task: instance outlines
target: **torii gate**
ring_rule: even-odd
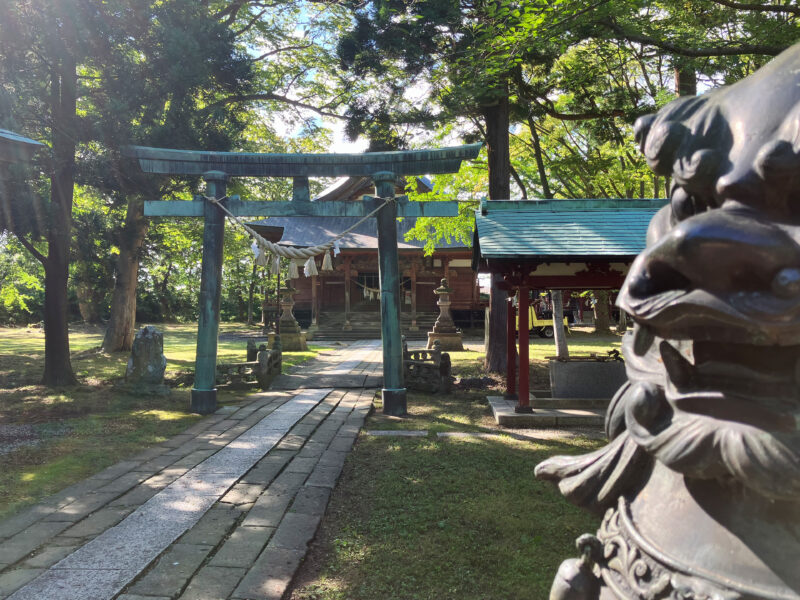
[[[406,390],[404,386],[400,324],[399,276],[396,217],[449,217],[458,215],[458,204],[454,202],[409,202],[406,196],[394,197],[395,177],[458,172],[462,160],[477,158],[481,143],[433,150],[398,151],[357,154],[274,154],[194,151],[152,148],[133,146],[125,150],[126,156],[136,158],[144,172],[169,175],[204,176],[208,197],[220,200],[236,217],[303,216],[365,217],[387,199],[395,199],[376,214],[377,218],[383,355],[383,413],[391,415],[406,414]],[[145,201],[144,216],[204,217],[204,228],[199,318],[194,386],[191,392],[191,410],[205,415],[216,410],[216,367],[223,242],[225,215],[221,209],[199,196],[192,201]],[[362,202],[340,201],[311,203],[308,177],[336,177],[340,176],[369,176],[376,185],[377,198],[368,197]],[[293,177],[293,196],[290,202],[243,201],[236,196],[226,198],[227,180],[231,177],[271,177]]]

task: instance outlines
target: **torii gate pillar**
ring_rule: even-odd
[[[377,215],[379,270],[381,297],[381,329],[383,352],[384,377],[382,393],[383,413],[395,416],[405,415],[407,411],[406,392],[404,385],[402,343],[400,327],[400,288],[397,237],[397,205],[390,201]],[[391,172],[382,171],[372,175],[378,197],[383,200],[394,197],[396,176]]]
[[[225,215],[221,208],[207,201],[204,205],[204,222],[203,247],[195,369],[194,385],[191,391],[191,411],[200,414],[207,414],[217,409],[216,370],[223,253]],[[228,176],[222,171],[209,171],[204,174],[207,196],[219,199],[225,198]]]

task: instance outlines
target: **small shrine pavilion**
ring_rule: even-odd
[[[338,242],[339,251],[333,258],[334,272],[319,271],[319,275],[304,277],[301,266],[299,276],[290,283],[294,290],[294,313],[300,323],[311,331],[316,339],[354,337],[380,337],[379,316],[380,300],[378,269],[378,238],[376,224],[368,220]],[[471,268],[472,250],[458,241],[438,243],[432,255],[424,256],[424,242],[405,239],[405,234],[413,228],[416,218],[408,217],[398,223],[398,251],[401,280],[401,325],[404,335],[410,339],[425,339],[438,314],[436,289],[444,277],[451,287],[452,313],[458,324],[464,327],[483,326],[483,311],[488,302],[480,299],[477,275]],[[280,245],[303,248],[315,245],[321,239],[327,239],[349,228],[360,219],[354,217],[272,217],[250,225],[260,232],[268,227],[281,229]],[[339,180],[311,201],[317,203],[336,201],[357,201],[375,193],[373,181],[366,177],[348,177]],[[418,192],[432,191],[432,184],[424,176],[415,179]],[[395,187],[398,194],[403,192],[402,181]]]
[[[503,276],[510,302],[519,291],[519,361],[518,412],[530,412],[529,387],[529,290],[612,290],[620,288],[632,262],[645,246],[647,228],[652,218],[668,201],[660,199],[582,199],[564,200],[484,201],[476,215],[472,266],[475,271],[497,273]],[[507,389],[513,393],[516,384],[515,363],[515,310],[511,305],[508,319],[508,356]]]

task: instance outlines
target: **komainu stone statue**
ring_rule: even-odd
[[[552,458],[536,466],[536,476],[555,482],[570,501],[605,515],[599,532],[578,539],[581,558],[564,561],[553,585],[550,599],[745,600],[800,600],[800,220],[800,45],[792,47],[747,79],[698,97],[682,97],[636,123],[636,138],[652,170],[672,178],[671,201],[651,222],[646,249],[632,265],[617,303],[636,321],[623,343],[628,380],[616,394],[605,417],[609,445],[586,456]]]

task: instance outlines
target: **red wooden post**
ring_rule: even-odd
[[[517,399],[516,390],[516,310],[513,304],[513,296],[508,299],[507,322],[507,359],[506,390],[506,398],[513,399]]]
[[[518,329],[519,339],[519,381],[518,402],[515,408],[515,412],[520,413],[528,413],[533,412],[529,399],[529,289],[524,286],[520,286],[519,291],[519,325]]]

